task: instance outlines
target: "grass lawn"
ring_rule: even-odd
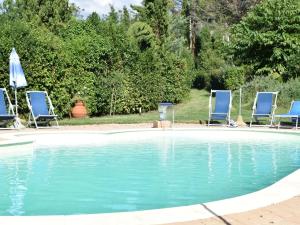
[[[175,122],[180,123],[205,123],[208,118],[208,109],[209,97],[210,93],[208,91],[192,89],[189,98],[183,102],[175,106]],[[125,115],[119,115],[109,116],[95,117],[80,119],[64,119],[59,121],[61,125],[75,125],[96,124],[100,124],[117,123],[122,124],[141,123],[152,122],[159,119],[159,115],[158,111],[153,111],[149,112],[140,114],[142,115],[137,114]],[[252,103],[248,105],[242,105],[242,115],[245,122],[250,122]],[[231,119],[236,120],[238,113],[238,96],[233,96],[233,100],[234,98],[231,114]],[[276,111],[283,111],[280,109]]]

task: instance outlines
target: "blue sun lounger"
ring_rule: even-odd
[[[211,90],[211,93],[209,101],[209,113],[208,126],[213,125],[211,122],[213,120],[224,120],[229,124],[230,119],[230,115],[232,102],[232,95],[230,90]],[[213,108],[212,104],[212,98],[214,93],[215,95],[215,103]]]
[[[278,92],[257,92],[253,107],[252,115],[251,118],[250,127],[255,125],[252,125],[253,121],[254,118],[256,122],[259,122],[259,119],[262,118],[267,118],[270,120],[270,124],[264,126],[272,126],[274,114],[274,112],[277,107],[277,104],[276,106]]]
[[[6,129],[6,127],[9,122],[13,122],[16,120],[16,116],[13,109],[13,105],[12,105],[9,97],[5,88],[0,88],[0,125],[2,129]]]
[[[36,128],[45,128],[50,127],[50,123],[51,121],[55,121],[56,122],[56,126],[51,126],[54,127],[59,127],[57,119],[57,115],[55,115],[53,106],[51,101],[46,91],[27,91],[26,94],[26,98],[30,111],[28,123],[28,127],[34,124]]]
[[[285,114],[279,114],[274,116],[277,118],[279,118],[278,129],[280,128],[280,118],[290,118],[291,120],[291,122],[295,122],[296,129],[298,129],[298,125],[300,117],[300,101],[292,101],[291,104],[289,112]]]

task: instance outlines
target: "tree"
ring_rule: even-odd
[[[181,15],[185,17],[186,19],[186,39],[188,40],[189,48],[195,58],[197,55],[197,48],[196,44],[198,28],[199,20],[199,1],[197,0],[182,0],[181,5]]]
[[[290,63],[290,59],[296,57],[300,50],[300,2],[297,0],[267,0],[256,6],[239,24],[238,24],[233,28],[231,48],[233,56],[237,63],[247,65],[253,67],[253,72],[257,75],[271,75],[276,78],[290,77],[288,67]]]
[[[259,3],[262,0],[219,0],[215,2],[217,6],[220,13],[221,14],[222,14],[225,20],[228,24],[236,23],[240,21],[252,7]]]
[[[163,43],[165,38],[168,36],[169,17],[171,6],[171,1],[169,0],[144,0],[143,5],[143,7],[137,6],[133,6],[133,9],[137,11],[139,14],[139,18],[144,22],[148,23],[152,28],[155,34],[155,35],[160,42]]]
[[[128,29],[130,25],[131,20],[129,12],[127,8],[127,6],[126,8],[124,5],[123,10],[121,17],[121,23],[123,24],[124,28]]]
[[[86,21],[87,21],[88,24],[91,24],[95,29],[98,25],[99,27],[99,24],[101,20],[99,15],[95,12],[94,12],[88,16]]]
[[[1,6],[3,12],[8,15],[13,19],[19,18],[28,21],[33,21],[40,25],[43,24],[51,30],[56,31],[70,20],[76,13],[78,9],[74,4],[69,4],[69,0],[45,0],[41,1],[31,0],[19,0],[15,1],[11,0],[4,0]]]
[[[134,22],[130,27],[128,31],[128,35],[132,43],[137,44],[137,45],[141,51],[143,51],[155,45],[155,39],[154,34],[152,29],[147,23],[141,22]]]

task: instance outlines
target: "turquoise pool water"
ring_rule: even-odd
[[[0,156],[0,215],[54,215],[100,213],[143,210],[188,205],[218,200],[241,195],[256,191],[270,185],[294,171],[300,168],[300,137],[295,135],[226,131],[192,131],[148,132],[135,132],[100,135],[95,134],[44,136],[36,139],[41,139],[32,151],[13,156]],[[68,140],[76,140],[76,143],[68,144]],[[77,140],[81,136],[83,141]]]

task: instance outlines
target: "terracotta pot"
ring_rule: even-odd
[[[83,118],[87,116],[87,111],[85,105],[83,101],[78,100],[77,102],[76,100],[75,106],[72,108],[71,113],[73,118]]]

